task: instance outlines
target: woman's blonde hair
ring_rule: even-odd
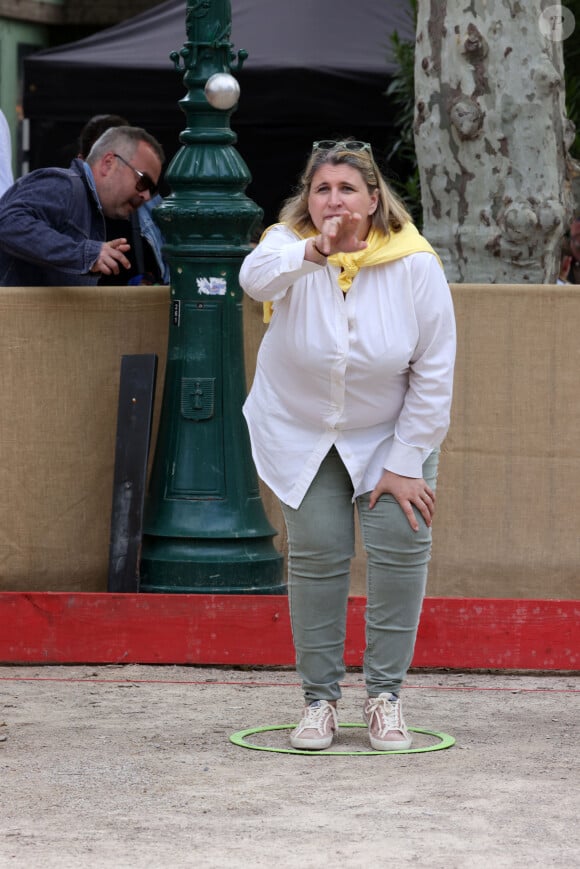
[[[372,225],[387,235],[392,231],[397,233],[411,218],[403,203],[387,184],[375,162],[370,145],[347,139],[336,143],[328,143],[333,147],[321,147],[315,142],[312,153],[300,178],[296,193],[286,200],[280,211],[279,220],[294,228],[303,236],[316,232],[308,208],[308,201],[312,179],[320,167],[326,164],[335,166],[345,164],[357,170],[361,175],[370,193],[378,192],[378,207],[371,216]]]

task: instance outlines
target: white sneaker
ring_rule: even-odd
[[[401,702],[395,695],[385,692],[376,697],[368,697],[363,709],[364,720],[368,725],[371,748],[378,751],[401,750],[408,749],[412,743],[412,737],[407,728],[403,718]]]
[[[317,750],[326,749],[331,746],[338,727],[336,708],[326,700],[318,700],[305,707],[303,716],[299,724],[290,734],[290,743],[295,749]]]

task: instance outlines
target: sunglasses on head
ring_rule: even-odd
[[[356,140],[340,140],[336,141],[332,140],[321,140],[313,142],[312,149],[313,152],[321,150],[324,151],[337,150],[337,151],[341,150],[355,152],[366,151],[372,155],[372,149],[370,143]]]
[[[138,192],[143,192],[148,191],[152,197],[156,195],[158,191],[158,186],[148,174],[139,170],[119,154],[115,153],[114,156],[133,171],[137,177],[135,187]]]

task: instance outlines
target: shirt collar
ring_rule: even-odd
[[[82,167],[86,177],[88,185],[92,192],[99,208],[102,212],[102,207],[100,201],[97,190],[93,173],[91,168],[87,162],[82,161]]]

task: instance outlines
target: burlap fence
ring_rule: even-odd
[[[580,291],[570,286],[453,286],[458,328],[458,353],[452,423],[441,457],[433,555],[428,593],[433,596],[544,598],[579,597],[580,517],[575,498],[580,490],[580,404],[578,394]],[[123,354],[156,353],[159,357],[156,416],[160,409],[167,341],[169,293],[165,287],[141,288],[8,288],[0,290],[0,365],[4,381],[0,396],[0,590],[106,591],[120,361]],[[252,380],[256,350],[264,330],[260,306],[245,299],[245,332],[248,385]],[[264,506],[273,525],[280,531],[275,544],[285,553],[286,544],[281,513],[274,497],[263,487]],[[364,594],[364,565],[358,541],[351,588],[352,594]]]

